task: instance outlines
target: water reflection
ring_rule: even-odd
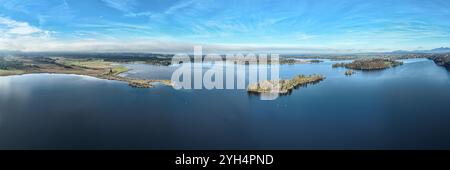
[[[315,64],[283,65],[280,69],[281,78],[291,78],[298,74],[322,74],[327,78],[320,83],[294,90],[287,96],[282,96],[273,101],[263,101],[243,90],[175,90],[164,85],[149,89],[135,89],[122,82],[102,80],[85,76],[42,74],[4,77],[0,77],[0,149],[23,148],[73,148],[77,149],[104,148],[186,149],[353,149],[420,148],[424,149],[441,148],[450,149],[450,114],[448,114],[450,97],[449,72],[426,59],[413,59],[398,67],[381,71],[367,73],[358,71],[355,75],[348,77],[344,75],[345,69],[332,69],[331,64],[338,61],[327,61]]]

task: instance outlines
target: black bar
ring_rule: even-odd
[[[258,151],[236,150],[232,151],[228,150],[220,151],[191,151],[193,150],[179,151],[172,150],[166,151],[144,150],[87,150],[83,151],[79,150],[74,150],[70,151],[66,150],[16,150],[14,151],[0,151],[1,160],[0,163],[18,166],[28,165],[63,168],[68,167],[121,167],[130,168],[137,167],[145,169],[157,168],[175,168],[179,169],[192,168],[229,168],[233,169],[240,168],[257,168],[268,169],[294,167],[300,168],[305,167],[362,167],[384,167],[393,164],[403,167],[420,165],[433,166],[435,165],[446,166],[450,165],[450,151],[407,151],[393,150],[389,151],[385,150],[341,150],[329,151],[323,150],[315,151],[311,150],[301,151]],[[232,164],[220,165],[218,162],[212,163],[211,159],[219,159],[219,155],[271,155],[274,161],[270,164]],[[175,162],[177,157],[181,157],[184,153],[185,156],[210,157],[210,160],[207,166],[199,165],[177,165]]]

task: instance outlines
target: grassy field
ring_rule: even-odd
[[[110,62],[106,62],[103,60],[63,60],[61,63],[68,66],[72,66],[84,68],[93,69],[100,69],[111,68],[112,63]]]
[[[6,70],[0,69],[0,76],[16,75],[24,74],[25,72],[26,71],[20,70]]]
[[[105,61],[101,59],[95,60],[83,60],[63,59],[57,59],[57,62],[67,66],[73,67],[77,67],[87,69],[105,70],[107,71],[105,74],[117,75],[124,72],[128,71],[128,68],[125,67],[121,65],[116,64],[112,62]]]
[[[124,66],[120,65],[117,65],[113,66],[112,70],[112,74],[114,75],[118,75],[120,74],[129,71],[127,70],[129,69]]]

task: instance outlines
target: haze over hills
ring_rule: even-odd
[[[78,55],[82,54],[84,55],[88,55],[92,57],[97,56],[101,56],[105,57],[105,55],[115,56],[119,55],[123,55],[140,57],[144,57],[150,55],[153,57],[156,57],[152,55],[161,55],[166,57],[174,54],[178,52],[169,53],[147,52],[92,52],[88,51],[84,52],[67,52],[63,51],[33,52],[26,52],[18,50],[0,50],[0,56],[11,55],[32,55],[30,56],[39,55],[47,55],[51,56],[66,55]],[[388,52],[379,52],[351,53],[305,53],[301,52],[295,53],[289,53],[285,56],[308,55],[324,55],[328,56],[337,55],[367,55],[390,54],[437,54],[450,53],[450,47],[441,47],[427,50],[410,50],[412,51],[404,50],[399,50]],[[283,54],[282,52],[278,54]],[[281,51],[276,51],[279,52]]]
[[[390,52],[396,54],[401,54],[418,53],[450,53],[450,48],[448,47],[439,47],[441,48],[437,48],[429,50],[415,50],[411,51],[401,50]]]

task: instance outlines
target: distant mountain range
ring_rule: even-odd
[[[393,51],[390,53],[397,54],[402,54],[419,53],[450,53],[450,48],[448,47],[440,47],[442,48],[437,48],[429,50],[415,50],[411,51],[401,50]]]

